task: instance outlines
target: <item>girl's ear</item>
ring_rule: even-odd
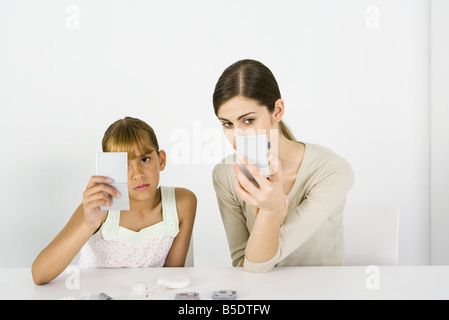
[[[166,152],[164,150],[160,150],[159,153],[159,167],[160,171],[163,171],[165,169],[166,161]]]
[[[282,119],[284,114],[285,109],[284,108],[284,102],[282,99],[278,99],[277,101],[276,99],[274,111],[272,115],[273,115],[273,120],[275,123],[279,123]]]

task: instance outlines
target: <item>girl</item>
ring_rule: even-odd
[[[270,142],[269,160],[271,171],[269,179],[260,173],[257,167],[243,157],[244,165],[256,180],[257,184],[251,182],[237,164],[225,165],[233,163],[233,159],[228,157],[220,164],[216,165],[213,171],[213,180],[219,207],[227,236],[232,259],[234,266],[244,266],[246,270],[256,272],[265,272],[277,266],[324,265],[343,265],[343,241],[342,217],[346,196],[353,184],[353,171],[346,161],[330,150],[315,144],[298,142],[282,120],[285,108],[276,80],[270,70],[260,62],[252,60],[243,60],[235,63],[226,69],[217,82],[213,96],[214,111],[226,132],[228,138],[236,149],[235,136],[238,131],[240,135],[267,134]]]
[[[130,206],[130,211],[102,211],[99,206],[110,206],[111,200],[105,193],[118,199],[121,195],[107,183],[112,181],[104,176],[92,176],[83,195],[83,200],[66,225],[50,244],[39,254],[32,266],[33,281],[38,285],[46,283],[57,277],[69,264],[81,249],[78,265],[82,267],[103,267],[107,268],[126,267],[142,267],[165,266],[180,267],[184,266],[193,227],[197,203],[195,195],[185,188],[159,187],[160,171],[164,170],[166,162],[166,152],[159,149],[155,133],[149,125],[138,119],[127,117],[114,123],[106,130],[102,143],[103,152],[128,152],[128,186]]]

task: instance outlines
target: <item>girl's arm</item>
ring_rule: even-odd
[[[179,231],[173,243],[164,265],[166,267],[184,267],[190,243],[195,218],[197,203],[197,199],[194,193],[184,188],[175,188],[176,206],[177,206],[179,223]]]
[[[34,282],[38,285],[44,284],[56,278],[59,274],[63,272],[90,237],[94,231],[83,219],[84,214],[82,204],[76,210],[67,224],[48,246],[38,255],[33,264],[31,269]]]
[[[107,211],[100,210],[99,206],[109,206],[111,200],[104,192],[118,198],[120,196],[115,189],[104,183],[112,182],[108,178],[99,176],[92,176],[83,195],[83,202],[76,210],[67,224],[48,246],[38,255],[33,264],[31,270],[34,282],[38,285],[46,283],[57,277],[70,263],[82,247],[101,225],[107,215]]]

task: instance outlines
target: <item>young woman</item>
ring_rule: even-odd
[[[241,60],[228,67],[223,73],[217,82],[213,96],[214,111],[226,132],[227,137],[236,149],[235,135],[267,134],[271,148],[268,159],[271,167],[271,175],[268,179],[260,173],[257,167],[244,158],[245,166],[257,182],[257,186],[250,181],[238,165],[233,164],[232,154],[213,169],[213,180],[219,207],[227,236],[232,260],[234,266],[244,266],[246,270],[254,272],[265,272],[276,266],[332,265],[342,265],[344,252],[342,217],[346,196],[353,184],[353,172],[347,161],[328,149],[315,144],[298,142],[282,120],[285,108],[276,79],[268,68],[260,62],[252,60]]]
[[[106,184],[112,180],[101,176],[92,176],[83,195],[83,200],[67,224],[51,243],[39,254],[32,266],[32,275],[35,284],[44,284],[55,278],[66,268],[81,249],[80,259],[78,263],[79,267],[102,267],[106,268],[127,267],[137,267],[184,266],[193,227],[197,204],[195,195],[188,189],[159,186],[160,171],[164,170],[166,162],[165,150],[160,150],[155,133],[148,124],[138,119],[127,117],[113,123],[106,131],[102,142],[103,152],[128,152],[128,186],[130,206],[130,211],[101,211],[100,206],[110,206],[111,200],[106,194],[119,199],[120,195],[114,188]]]

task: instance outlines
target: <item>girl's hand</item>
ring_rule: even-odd
[[[92,176],[83,194],[83,199],[82,203],[84,212],[84,220],[93,230],[97,230],[99,228],[107,213],[107,211],[100,210],[100,206],[110,206],[112,201],[112,200],[108,195],[112,196],[111,197],[120,198],[120,195],[117,190],[110,186],[105,183],[110,183],[113,181],[111,179],[103,176]]]
[[[259,214],[268,215],[277,218],[282,225],[287,213],[289,201],[283,191],[282,177],[280,167],[279,161],[270,154],[268,157],[272,174],[268,180],[260,171],[255,164],[251,163],[246,157],[241,157],[240,159],[259,185],[259,187],[255,186],[246,176],[237,164],[233,164],[235,175],[234,181],[236,191],[243,200],[253,207],[253,214],[256,218]]]

